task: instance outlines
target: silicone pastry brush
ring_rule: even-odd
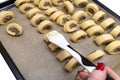
[[[62,34],[56,31],[52,31],[48,33],[47,36],[48,40],[52,43],[67,51],[78,61],[81,65],[91,73],[96,67],[96,65],[95,65],[87,59],[74,49],[73,49],[67,41]],[[108,75],[106,80],[114,80],[109,76]]]

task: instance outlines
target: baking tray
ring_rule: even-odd
[[[14,8],[9,9],[15,13],[15,22],[23,26],[24,30],[24,34],[22,36],[18,37],[13,37],[7,34],[5,30],[6,29],[6,25],[2,26],[0,26],[0,39],[2,43],[18,68],[26,80],[48,80],[46,79],[53,80],[74,80],[78,70],[82,68],[80,68],[77,69],[71,73],[69,73],[64,70],[64,66],[66,62],[62,62],[62,63],[57,60],[55,56],[56,56],[59,51],[54,52],[50,51],[46,44],[43,40],[43,36],[46,34],[42,34],[38,33],[36,28],[31,26],[30,21],[25,15],[20,13],[18,9],[16,7],[12,7]],[[86,39],[79,43],[72,43],[69,39],[72,34],[73,33],[68,34],[63,32],[62,27],[57,26],[59,25],[54,24],[56,30],[62,33],[65,37],[70,43],[73,47],[83,55],[86,56],[90,53],[97,49],[104,49],[105,46],[99,47],[95,44],[92,38],[87,37]],[[95,62],[94,63],[98,62],[99,61],[105,62],[106,65],[110,67],[114,70],[120,75],[120,70],[119,72],[120,66],[120,59],[119,61],[120,55],[110,55],[106,53],[106,55],[102,58]],[[116,25],[120,24],[119,21],[118,17],[117,19],[113,14],[111,14],[106,10],[104,10],[101,6],[100,9],[101,9],[107,13],[107,17],[111,17],[115,19],[117,21]],[[108,30],[104,33],[107,33],[111,30]],[[79,8],[76,8],[76,10],[79,10]],[[117,38],[119,41],[120,37]]]
[[[2,55],[6,62],[9,67],[17,80],[24,80],[23,76],[21,74],[16,66],[11,58],[8,53],[5,49],[2,43],[0,41],[0,54]]]
[[[0,3],[0,11],[5,10],[7,10],[13,7],[15,5],[13,4],[15,0],[1,0]]]

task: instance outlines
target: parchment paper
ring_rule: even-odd
[[[43,40],[43,36],[46,34],[40,34],[37,30],[36,28],[31,26],[30,21],[25,15],[20,13],[18,9],[15,7],[11,9],[15,14],[15,22],[23,26],[24,30],[24,31],[23,35],[19,37],[15,37],[8,35],[6,31],[5,32],[6,26],[0,26],[0,39],[11,57],[26,80],[74,80],[77,73],[77,70],[81,69],[80,68],[71,73],[66,72],[64,69],[65,62],[62,63],[57,60],[55,56],[56,56],[58,52],[59,51],[55,52],[50,51],[46,44]],[[73,47],[83,55],[86,56],[90,53],[97,49],[104,49],[105,46],[99,47],[94,43],[92,38],[87,37],[86,39],[79,43],[72,43],[69,39],[72,34],[73,33],[68,34],[63,32],[62,27],[60,27],[55,24],[55,30],[59,31],[59,32],[63,33],[63,34]],[[113,69],[120,75],[120,59],[119,61],[120,55],[110,55],[106,53],[106,55],[102,58],[95,62],[101,61],[105,62],[105,64]],[[119,21],[116,19],[108,13],[106,12],[108,16],[106,17],[112,17],[116,20]],[[106,33],[107,33],[111,30],[107,30]],[[119,41],[120,37],[116,39],[118,39]],[[77,8],[76,10],[78,10]],[[79,31],[79,28],[78,29]]]

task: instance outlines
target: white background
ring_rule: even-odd
[[[16,80],[13,74],[5,61],[0,52],[0,80]]]
[[[99,1],[106,5],[106,6],[112,10],[120,16],[120,0],[97,0]]]

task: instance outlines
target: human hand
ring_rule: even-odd
[[[84,80],[106,80],[107,74],[113,78],[115,80],[120,80],[120,78],[113,70],[108,67],[103,64],[105,63],[98,63],[95,70],[90,74],[90,73],[83,71],[78,71],[79,76]]]

